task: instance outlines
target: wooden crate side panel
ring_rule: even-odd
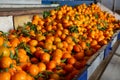
[[[14,16],[14,25],[16,30],[18,26],[19,26],[23,27],[25,23],[26,24],[28,22],[32,22],[32,19],[35,14],[30,14],[32,15],[26,15]],[[42,15],[40,14],[36,14],[38,15],[42,17]]]
[[[24,24],[28,23],[26,22],[31,22],[32,20],[33,15],[23,15],[19,16],[14,16],[14,25],[16,30],[18,26],[24,26]]]

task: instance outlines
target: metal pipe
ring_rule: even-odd
[[[113,0],[113,2],[112,11],[115,12],[115,0]]]

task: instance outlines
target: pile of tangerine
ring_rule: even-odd
[[[69,80],[73,79],[75,75],[76,75],[84,68],[87,61],[92,55],[96,53],[98,49],[100,49],[103,45],[107,44],[110,39],[116,30],[120,28],[120,23],[119,21],[115,19],[115,17],[108,13],[101,10],[96,4],[88,5],[88,6],[85,4],[81,4],[81,5],[73,7],[65,5],[49,11],[45,11],[43,14],[43,18],[38,15],[33,16],[32,22],[29,22],[22,27],[19,27],[15,30],[10,30],[8,33],[0,32],[0,80]]]

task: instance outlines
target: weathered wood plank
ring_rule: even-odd
[[[30,14],[28,15],[35,14],[42,14],[44,12],[42,11],[47,11],[53,9],[55,9],[55,7],[41,7],[37,8],[0,8],[0,16],[14,16],[23,15],[27,15]]]

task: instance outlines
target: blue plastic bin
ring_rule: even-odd
[[[110,41],[106,47],[105,51],[104,52],[104,58],[106,58],[109,54],[112,49],[111,44],[111,43]]]
[[[88,67],[84,68],[84,70],[74,78],[71,80],[87,80],[87,68]]]
[[[60,6],[66,5],[73,6],[78,5],[83,3],[90,4],[94,2],[94,0],[42,0],[42,4],[60,4]]]
[[[83,74],[82,72],[82,75],[79,75],[81,76],[76,79],[78,80],[87,80],[87,70],[85,70]]]
[[[120,40],[120,31],[118,34],[118,38],[116,39]]]

